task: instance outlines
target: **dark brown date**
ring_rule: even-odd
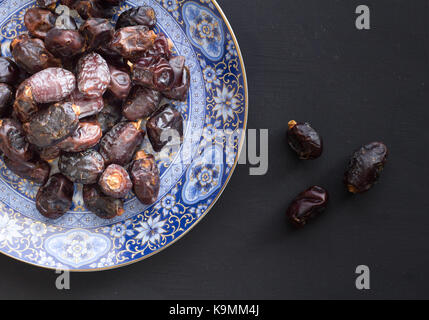
[[[132,87],[131,79],[128,73],[112,65],[109,65],[109,69],[111,74],[111,81],[109,85],[108,89],[117,99],[122,100],[126,99]]]
[[[354,153],[349,163],[348,168],[345,174],[344,181],[347,187],[348,191],[355,194],[359,193],[363,193],[371,189],[378,180],[382,172],[387,161],[388,151],[386,145],[380,142],[374,142],[362,147]]]
[[[116,29],[120,29],[125,27],[142,25],[152,29],[156,26],[157,21],[155,12],[153,8],[149,6],[140,6],[124,11],[119,17],[116,25]]]
[[[55,9],[57,1],[55,0],[37,0],[36,3],[39,7],[46,9],[53,10]]]
[[[86,97],[91,98],[98,98],[102,96],[106,91],[111,81],[110,71],[106,61],[97,53],[93,52],[88,54],[80,59],[78,63],[78,87],[81,93],[83,93]]]
[[[6,157],[4,159],[5,164],[8,168],[11,171],[20,177],[31,181],[38,185],[42,185],[45,184],[49,177],[50,172],[51,168],[49,164],[45,161],[41,160],[29,161],[18,161],[12,160]]]
[[[100,176],[103,172],[105,168],[103,157],[95,150],[88,150],[83,152],[77,153],[65,153],[61,155],[58,165],[60,172],[66,176],[67,178],[76,183],[87,184],[92,184],[97,183]]]
[[[67,70],[60,68],[48,68],[37,73],[30,77],[23,83],[18,91],[27,91],[29,87],[31,91],[32,98],[34,102],[43,104],[57,102],[62,100],[70,95],[76,87],[76,80],[74,74]]]
[[[37,150],[41,159],[49,162],[57,158],[61,155],[61,149],[56,145],[54,146],[43,148],[37,148]]]
[[[135,26],[131,27],[127,27],[120,29],[116,31],[110,44],[111,49],[118,53],[123,57],[127,59],[136,59],[143,55],[146,51],[152,47],[157,36],[153,31],[144,26]]]
[[[128,172],[121,166],[114,164],[109,165],[101,176],[99,182],[100,187],[104,194],[111,197],[120,199],[121,198],[125,198],[127,194],[131,191],[133,185],[130,179]]]
[[[296,152],[300,159],[305,160],[310,160],[319,158],[322,154],[323,150],[323,143],[322,139],[318,133],[307,123],[298,123],[295,121],[290,121],[288,124],[289,128],[287,132],[287,138],[289,146]]]
[[[171,60],[173,44],[171,40],[167,38],[165,34],[161,33],[159,33],[154,43],[153,47],[148,50],[145,54],[145,57],[162,57],[166,59],[167,60]]]
[[[27,135],[29,142],[39,147],[48,147],[57,144],[73,134],[79,124],[78,115],[78,111],[75,110],[76,106],[71,103],[67,102],[65,103],[60,103],[52,105],[47,108],[40,111],[32,118],[30,122],[24,124],[23,128]]]
[[[12,44],[13,49],[12,52],[13,57],[16,63],[29,73],[34,74],[42,70],[52,67],[61,67],[61,60],[53,56],[46,48],[44,42],[40,39],[35,39],[27,38],[23,37],[22,39]]]
[[[28,142],[26,141],[25,134],[19,122],[11,119],[2,119],[0,122],[0,148],[6,157],[13,161],[28,161],[33,158],[33,153]]]
[[[162,107],[151,116],[146,125],[147,131],[148,136],[153,148],[156,152],[160,152],[167,143],[171,142],[174,137],[178,137],[183,138],[183,118],[180,112],[175,109],[172,105],[168,104]]]
[[[57,145],[62,150],[68,152],[81,152],[93,147],[98,144],[102,136],[101,126],[96,122],[87,122],[81,122],[75,132],[69,137]]]
[[[140,124],[136,122],[121,122],[111,129],[103,138],[100,143],[100,152],[104,159],[105,159],[106,165],[115,164],[125,166],[130,163],[137,149],[142,143],[144,135],[144,131],[140,129]]]
[[[77,55],[83,52],[85,45],[85,40],[77,30],[67,30],[56,28],[52,28],[47,34],[45,38],[45,45],[48,50],[57,57],[63,59],[72,57]]]
[[[123,200],[117,199],[104,195],[97,185],[85,185],[83,189],[83,197],[85,205],[88,209],[95,214],[100,218],[105,219],[112,219],[118,216],[121,216],[125,211],[123,208]]]
[[[14,94],[13,89],[9,85],[4,83],[0,83],[0,117],[4,117],[9,115],[11,110],[12,100],[13,102]]]
[[[103,97],[93,98],[86,98],[84,94],[77,89],[70,95],[70,101],[78,107],[79,113],[79,118],[82,119],[91,116],[96,115],[102,110],[104,106],[104,102]]]
[[[43,40],[45,38],[48,31],[55,27],[56,17],[51,11],[39,8],[32,8],[27,10],[24,16],[24,22],[31,36],[39,38]]]
[[[114,103],[116,102],[105,99],[104,102],[104,107],[101,111],[97,116],[97,120],[100,124],[102,129],[103,134],[104,134],[111,130],[116,124],[120,122],[122,118],[121,107],[121,106],[116,104]]]
[[[159,192],[160,188],[160,174],[153,155],[147,154],[143,151],[139,151],[136,155],[136,158],[131,168],[131,178],[134,185],[134,191],[137,197],[143,204],[148,205],[155,203],[158,197]]]
[[[19,77],[19,70],[17,65],[11,59],[3,57],[0,57],[0,83],[6,83],[10,85],[14,85],[18,79]]]
[[[39,212],[44,216],[51,219],[57,219],[61,217],[71,209],[73,202],[74,187],[72,182],[67,179],[66,177],[61,174],[56,174],[51,176],[46,184],[40,188],[37,194],[36,199],[36,206]]]
[[[110,18],[112,17],[114,13],[112,9],[107,7],[103,7],[98,1],[94,0],[82,0],[75,2],[72,6],[72,8],[78,12],[81,17],[85,20],[92,18]]]
[[[189,69],[185,65],[185,57],[181,56],[177,56],[169,60],[170,65],[174,72],[174,79],[171,88],[163,92],[163,95],[168,98],[174,100],[182,101],[186,101],[188,94],[190,86],[190,73]]]
[[[73,4],[78,0],[60,0],[60,4],[64,5],[70,8],[72,8]]]
[[[86,20],[84,24],[80,27],[80,31],[85,38],[88,50],[94,50],[98,49],[102,45],[111,42],[114,32],[114,28],[111,23],[107,19],[97,18],[92,18],[87,20]]]
[[[39,109],[38,105],[34,102],[31,86],[27,85],[25,81],[24,81],[17,90],[16,94],[16,98],[13,107],[13,111],[17,118],[22,122],[26,122],[30,121],[33,116],[37,113]]]
[[[123,107],[123,114],[128,120],[133,121],[146,118],[155,112],[159,107],[161,99],[161,93],[157,91],[148,88],[137,86],[135,86],[126,100]]]
[[[133,82],[139,85],[143,86],[159,91],[168,91],[172,87],[174,80],[174,71],[167,60],[161,57],[147,57],[139,59],[133,66],[132,69],[132,78]]]
[[[287,211],[287,217],[295,226],[300,227],[305,226],[308,222],[310,220],[314,218],[320,214],[326,209],[329,199],[328,192],[324,189],[318,186],[314,186],[298,195],[295,199],[291,204]]]

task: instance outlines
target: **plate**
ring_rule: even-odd
[[[218,4],[211,0],[147,0],[143,1],[127,1],[119,9],[114,19],[123,11],[131,7],[146,4],[154,7],[158,18],[157,32],[163,31],[173,42],[175,52],[186,57],[188,66],[191,71],[191,86],[188,102],[175,104],[185,118],[185,138],[180,148],[166,148],[156,156],[161,175],[161,189],[159,198],[154,205],[144,206],[130,193],[125,202],[126,214],[109,221],[100,219],[86,210],[82,200],[81,187],[76,186],[72,210],[59,219],[52,221],[41,216],[35,208],[35,199],[38,187],[29,181],[21,179],[8,170],[0,158],[0,252],[27,263],[46,268],[76,271],[96,271],[119,267],[136,262],[153,255],[169,246],[182,237],[200,221],[213,206],[226,186],[235,168],[244,139],[247,119],[248,103],[246,76],[243,61],[237,41],[229,24]],[[18,35],[26,31],[23,20],[27,8],[35,6],[35,1],[13,0],[2,0],[0,4],[1,51],[3,56],[10,56],[9,43]],[[150,144],[146,138],[143,146],[148,152],[152,152]]]

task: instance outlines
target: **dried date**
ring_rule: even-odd
[[[0,57],[0,83],[6,83],[10,85],[14,85],[17,81],[19,78],[19,74],[20,72],[17,65],[11,59],[3,57]]]
[[[329,196],[327,191],[319,186],[314,186],[298,195],[294,200],[289,207],[287,211],[287,216],[290,221],[296,226],[301,227],[306,225],[308,221],[314,218],[323,212],[326,208],[329,200]]]
[[[35,37],[39,38],[43,40],[46,36],[47,32],[53,28],[54,28],[57,16],[51,12],[51,11],[39,8],[32,8],[27,10],[24,16],[24,22],[30,34]]]
[[[133,66],[132,69],[132,78],[133,82],[139,85],[143,86],[159,91],[168,91],[172,87],[174,80],[174,71],[167,60],[161,57],[147,57],[139,59]]]
[[[180,112],[175,109],[172,105],[166,104],[153,114],[147,122],[146,127],[148,136],[153,148],[156,152],[160,152],[164,146],[171,142],[173,138],[178,137],[182,140],[183,136],[183,118]]]
[[[57,219],[61,217],[71,209],[73,202],[74,187],[72,182],[67,179],[66,177],[61,174],[56,174],[51,176],[46,184],[40,188],[37,194],[36,199],[36,206],[39,212],[44,216],[51,219]]]
[[[157,20],[155,12],[153,8],[149,6],[140,6],[138,7],[132,8],[123,12],[119,17],[116,25],[116,29],[120,29],[125,27],[142,25],[152,29],[156,26]]]
[[[131,79],[128,73],[112,65],[109,65],[109,68],[111,76],[111,81],[109,85],[108,89],[117,99],[122,100],[126,99],[132,87]]]
[[[190,86],[190,73],[189,69],[185,65],[185,57],[181,56],[177,56],[171,59],[170,59],[169,63],[172,68],[174,72],[174,79],[170,89],[163,91],[163,95],[168,98],[174,100],[182,101],[186,101],[188,94]]]
[[[152,47],[157,36],[153,31],[144,26],[135,26],[131,27],[127,27],[120,29],[116,31],[110,44],[111,48],[123,57],[127,59],[134,59],[138,58],[143,55],[146,51]]]
[[[121,198],[125,198],[131,190],[133,185],[130,179],[128,172],[121,166],[114,164],[109,165],[101,176],[99,181],[99,185],[104,194],[111,197],[119,199]]]
[[[72,57],[82,53],[85,48],[85,40],[77,30],[67,30],[56,28],[52,28],[47,34],[45,38],[45,45],[48,50],[57,57],[64,59]]]
[[[105,219],[112,219],[118,216],[121,216],[125,211],[123,207],[123,200],[117,199],[104,195],[97,185],[85,185],[83,189],[83,197],[85,205],[88,209],[95,214],[100,218]]]
[[[121,121],[122,117],[122,115],[120,105],[115,104],[115,102],[110,100],[105,99],[104,102],[104,107],[101,111],[97,116],[97,120],[100,124],[102,129],[103,134],[104,134],[111,130],[115,125]]]
[[[295,121],[290,121],[288,125],[287,138],[289,146],[296,152],[300,159],[305,160],[310,160],[319,158],[322,154],[323,150],[323,141],[319,134],[307,123],[298,123]]]
[[[114,28],[111,23],[107,19],[97,18],[93,18],[86,20],[84,24],[80,27],[80,31],[85,38],[88,50],[96,50],[102,45],[110,42],[113,36],[114,32]]]
[[[137,152],[135,160],[132,165],[131,170],[131,177],[134,187],[134,191],[137,197],[143,204],[148,205],[155,203],[158,197],[160,188],[160,174],[153,155],[147,154],[143,151]]]
[[[14,97],[14,93],[12,87],[11,88],[8,84],[2,83],[0,83],[0,117],[4,117],[9,115],[11,108],[12,102]]]
[[[103,158],[97,151],[93,150],[88,150],[83,152],[77,153],[65,153],[61,155],[58,165],[60,172],[73,182],[77,183],[86,184],[92,184],[97,183],[100,176],[103,172],[105,168],[105,164]]]
[[[380,142],[374,142],[362,147],[354,153],[349,163],[348,168],[345,174],[344,181],[347,187],[348,191],[354,194],[363,193],[371,189],[379,179],[382,172],[387,161],[388,151],[386,145]]]
[[[109,68],[106,61],[98,54],[93,52],[81,58],[78,63],[78,88],[86,97],[91,98],[97,98],[102,96],[106,91],[111,81],[111,77],[110,73]]]
[[[133,121],[146,118],[155,112],[159,107],[161,99],[161,93],[157,91],[148,88],[137,86],[135,86],[126,100],[123,106],[123,114],[128,120]]]
[[[2,119],[0,122],[0,148],[6,157],[13,161],[28,161],[33,158],[33,153],[28,142],[25,137],[25,134],[20,123],[17,121],[10,119]]]
[[[98,144],[102,136],[101,126],[96,122],[87,121],[89,122],[81,122],[75,132],[69,137],[57,145],[62,150],[68,152],[81,152],[93,147]]]
[[[57,144],[72,135],[76,129],[79,123],[78,116],[79,112],[76,110],[76,106],[71,103],[68,102],[64,103],[60,103],[52,105],[47,108],[42,110],[33,117],[30,122],[24,124],[23,128],[27,135],[29,142],[39,147],[48,147]]]
[[[100,152],[104,159],[105,159],[106,165],[115,164],[125,166],[130,163],[137,149],[142,143],[144,135],[144,131],[140,127],[139,123],[133,122],[121,122],[111,129],[103,138],[100,143]]]
[[[18,161],[12,160],[6,157],[4,159],[5,164],[8,168],[10,170],[21,178],[29,180],[38,185],[42,185],[45,184],[49,177],[50,172],[51,168],[49,164],[45,161],[41,160],[27,161]]]
[[[54,10],[56,6],[57,1],[55,0],[37,0],[36,3],[38,6],[44,9]]]
[[[79,110],[79,118],[82,119],[91,116],[96,115],[102,110],[104,106],[104,102],[103,97],[92,98],[88,98],[82,93],[77,89],[71,93],[70,99],[74,105],[75,104]]]
[[[145,57],[161,57],[167,59],[165,60],[170,60],[172,55],[172,51],[173,45],[172,41],[166,37],[167,36],[163,33],[159,33],[156,38],[154,42],[154,45],[145,53]]]
[[[72,4],[72,8],[78,12],[81,17],[85,20],[92,18],[109,18],[113,17],[114,13],[112,9],[107,7],[103,7],[98,1],[94,0],[81,0]]]
[[[26,85],[24,81],[16,92],[16,97],[15,101],[13,105],[13,111],[17,118],[22,122],[26,122],[30,121],[33,116],[39,111],[39,107],[35,102],[33,98],[31,87]]]
[[[61,149],[56,145],[54,146],[43,148],[37,148],[37,150],[41,159],[49,162],[50,161],[51,161],[58,158],[61,154]]]

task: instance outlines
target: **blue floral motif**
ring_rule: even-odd
[[[210,60],[217,61],[224,55],[224,35],[222,21],[208,10],[192,2],[186,2],[183,7],[183,16],[186,26],[187,33],[190,39],[195,46],[201,49]]]
[[[185,202],[190,204],[194,204],[209,197],[214,192],[221,186],[221,181],[224,168],[223,157],[223,151],[217,146],[209,146],[202,154],[199,158],[195,160],[188,170],[186,182],[182,190],[182,196]]]

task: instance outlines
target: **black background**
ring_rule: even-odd
[[[106,298],[159,299],[246,299],[429,298],[429,200],[427,180],[429,176],[428,129],[429,102],[428,35],[428,10],[426,1],[386,0],[336,0],[223,0],[219,2],[237,35],[246,64],[250,94],[249,129],[269,128],[269,172],[264,176],[249,176],[249,166],[239,166],[220,200],[204,220],[185,237],[169,248],[147,260],[121,269],[103,272],[71,275],[71,291],[58,291],[55,287],[55,273],[18,262],[0,255],[0,298],[67,298],[98,299]],[[342,175],[349,155],[359,146],[374,140],[383,140],[390,147],[390,160],[380,183],[370,192],[361,196],[349,196],[342,186]],[[332,201],[326,214],[303,230],[295,231],[285,223],[284,211],[297,193],[316,183],[330,190]],[[323,135],[326,148],[322,158],[312,162],[300,162],[285,146],[284,132],[290,119],[311,122]],[[371,31],[358,31],[355,27],[355,9],[362,3],[371,7]],[[363,263],[371,269],[371,290],[363,292],[355,289],[355,268]]]

